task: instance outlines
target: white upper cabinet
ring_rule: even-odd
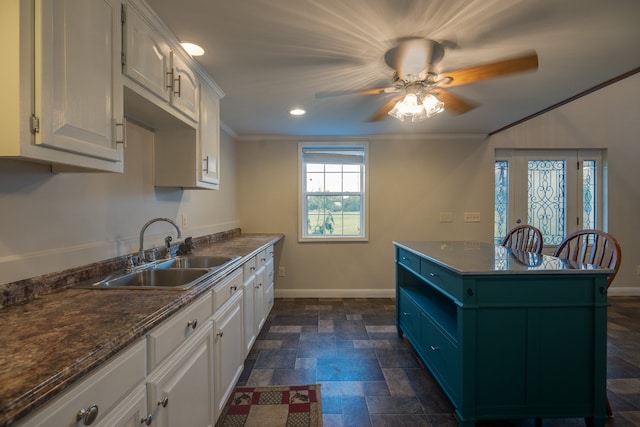
[[[171,67],[171,50],[166,40],[150,27],[137,10],[123,5],[123,43],[122,70],[124,74],[156,95],[165,102],[170,102],[172,83],[170,71]]]
[[[120,2],[113,0],[62,0],[52,1],[36,0],[32,2],[24,1],[3,5],[0,21],[2,41],[0,46],[7,55],[0,75],[7,93],[0,111],[0,156],[17,158],[56,165],[64,168],[123,172],[123,95],[120,66],[121,37],[120,24]]]
[[[212,184],[216,189],[220,182],[220,135],[219,108],[220,102],[218,96],[207,86],[203,84],[201,88],[200,119],[199,135],[198,136],[199,141],[200,157],[201,164],[200,169],[200,181],[204,183]]]
[[[198,97],[200,84],[195,74],[190,69],[185,62],[176,52],[172,52],[172,68],[170,71],[170,77],[172,82],[171,87],[171,102],[174,107],[189,118],[197,122],[199,109],[199,99]]]
[[[165,110],[197,123],[199,114],[199,91],[200,83],[190,64],[182,58],[178,52],[178,43],[155,15],[146,5],[139,1],[131,1],[122,7],[122,30],[123,38],[122,71],[129,80],[125,79],[125,85]]]

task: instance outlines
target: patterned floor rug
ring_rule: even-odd
[[[322,427],[322,414],[320,390],[320,384],[314,385],[277,386],[255,387],[236,387],[217,422],[215,427]]]

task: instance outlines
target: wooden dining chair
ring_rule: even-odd
[[[621,247],[615,238],[609,234],[600,230],[586,229],[569,234],[556,248],[553,255],[557,257],[579,262],[595,265],[612,269],[614,271],[607,277],[607,289],[611,284],[619,269],[621,260]],[[613,416],[612,408],[607,397],[606,404],[606,410],[609,417]]]
[[[543,246],[543,239],[541,231],[537,228],[531,225],[526,224],[522,224],[514,227],[510,230],[502,241],[501,246],[505,246],[514,249],[541,254]]]

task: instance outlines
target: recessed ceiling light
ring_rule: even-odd
[[[300,116],[305,114],[307,112],[303,109],[299,108],[295,108],[291,110],[290,109],[290,114],[296,116]]]
[[[185,43],[181,43],[181,45],[189,55],[194,56],[202,56],[205,52],[203,48],[196,44],[188,42],[183,42]]]

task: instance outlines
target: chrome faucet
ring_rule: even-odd
[[[143,242],[144,238],[144,234],[147,228],[153,223],[161,221],[168,222],[176,228],[177,232],[177,238],[181,238],[181,231],[177,224],[173,220],[166,218],[156,218],[147,222],[142,228],[140,234],[140,238],[139,255],[138,264],[143,264],[145,261],[144,248],[144,244]],[[170,240],[166,243],[169,245]]]

